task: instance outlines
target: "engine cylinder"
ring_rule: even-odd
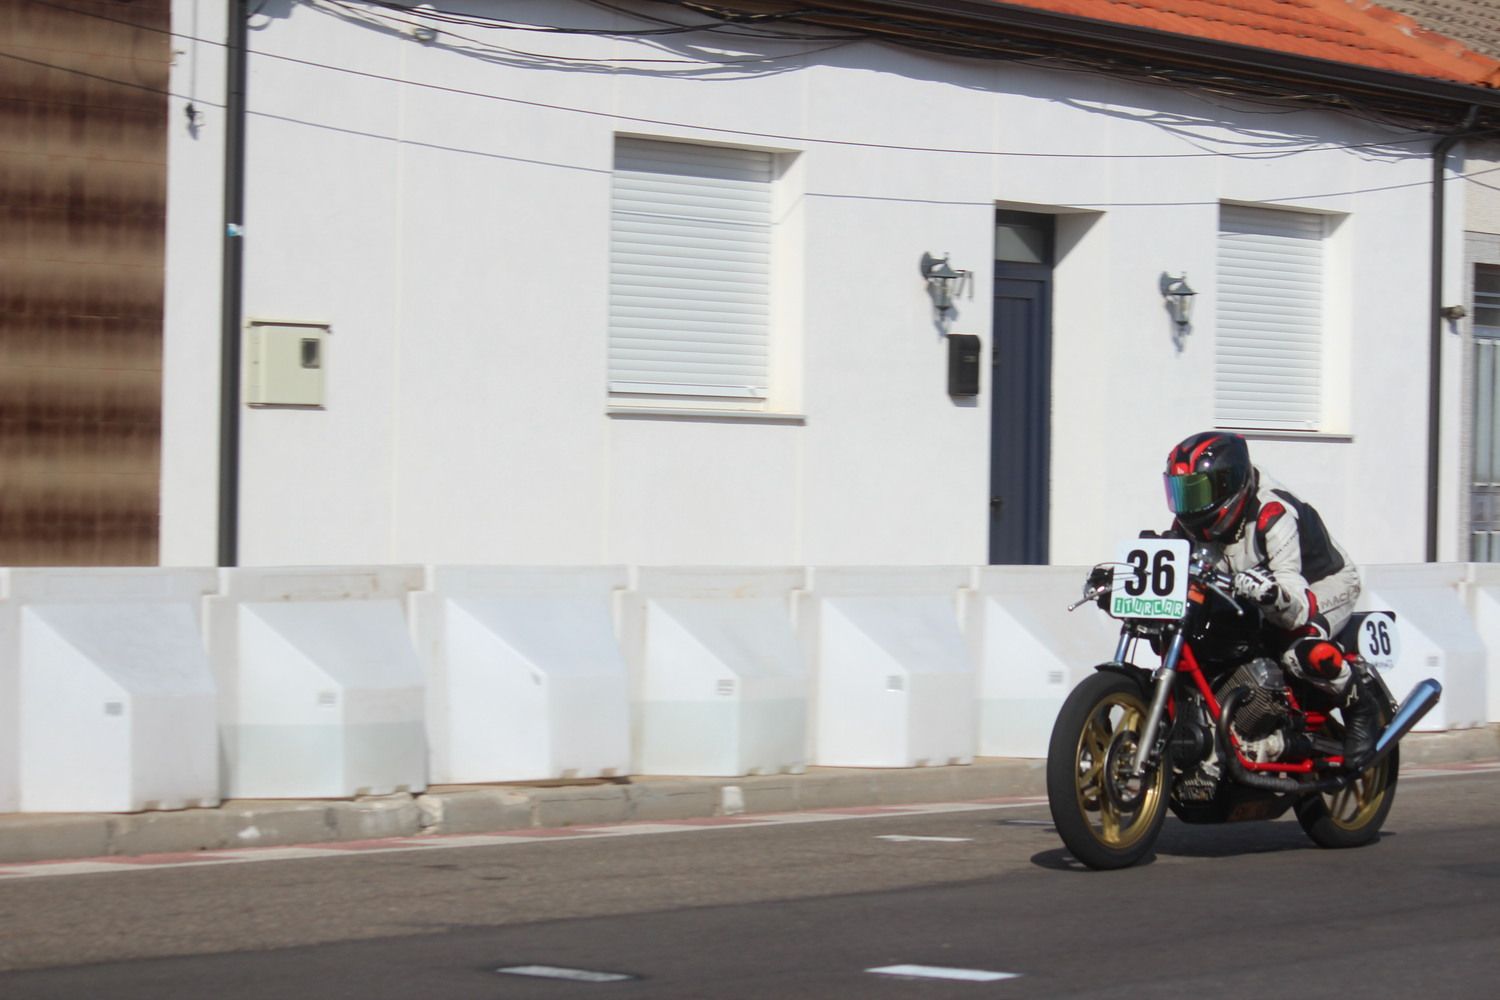
[[[1240,666],[1215,694],[1222,703],[1229,693],[1238,688],[1246,688],[1249,692],[1234,715],[1233,726],[1243,739],[1258,740],[1276,731],[1285,722],[1286,712],[1283,701],[1285,681],[1280,667],[1268,658],[1258,657]]]

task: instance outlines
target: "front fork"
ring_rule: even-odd
[[[1132,767],[1132,776],[1139,779],[1145,774],[1147,763],[1175,684],[1176,670],[1185,642],[1185,631],[1179,630],[1173,638],[1160,667],[1153,675],[1154,687],[1152,699],[1145,722],[1138,736],[1138,743]]]

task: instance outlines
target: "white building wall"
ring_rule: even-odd
[[[1334,113],[1267,114],[1110,78],[943,58],[861,43],[752,68],[542,68],[519,59],[483,59],[336,17],[314,4],[268,4],[252,30],[245,308],[248,317],[331,324],[325,410],[245,410],[241,558],[247,564],[406,562],[545,564],[935,564],[983,562],[987,546],[989,368],[976,406],[946,395],[946,350],[917,270],[923,251],[951,252],[954,266],[975,271],[974,298],[960,301],[950,329],[990,340],[991,238],[996,205],[1062,212],[1053,317],[1052,562],[1092,563],[1121,535],[1166,522],[1157,475],[1170,444],[1212,424],[1216,208],[1226,198],[1342,215],[1330,248],[1336,304],[1329,317],[1329,435],[1251,439],[1255,455],[1318,506],[1360,562],[1421,561],[1425,535],[1428,145],[1266,156],[1317,141],[1370,144],[1392,134]],[[605,386],[610,168],[615,133],[755,146],[785,153],[792,166],[778,193],[776,409],[785,419],[611,414]],[[213,133],[193,144],[174,139],[168,330],[168,442],[163,505],[163,561],[212,561],[213,437],[217,313],[204,296],[218,281],[202,232],[219,230],[215,180],[182,176],[208,170]],[[565,57],[686,58],[685,51],[585,36],[486,33],[460,32]],[[1161,271],[1187,272],[1199,294],[1196,321],[1179,348],[1156,286]],[[595,7],[561,2],[505,4],[507,19],[606,26],[613,16]],[[177,0],[179,23],[216,5]]]

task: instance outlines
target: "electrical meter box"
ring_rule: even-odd
[[[323,407],[324,403],[324,379],[328,326],[312,324],[251,322],[247,331],[245,346],[245,402],[251,406]]]

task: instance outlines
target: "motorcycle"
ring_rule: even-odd
[[[1398,707],[1376,667],[1393,665],[1399,649],[1394,615],[1387,611],[1355,613],[1335,638],[1352,670],[1367,674],[1380,697],[1380,731],[1372,757],[1357,773],[1343,766],[1343,723],[1332,696],[1281,670],[1278,656],[1286,641],[1264,622],[1258,606],[1234,594],[1219,548],[1145,533],[1122,546],[1119,560],[1095,565],[1073,610],[1092,602],[1122,622],[1116,653],[1073,689],[1059,711],[1050,739],[1046,773],[1048,800],[1056,829],[1073,857],[1092,869],[1117,869],[1135,864],[1151,852],[1169,809],[1186,823],[1200,824],[1277,819],[1290,808],[1309,838],[1324,848],[1356,847],[1375,840],[1393,804],[1399,768],[1399,742],[1439,700],[1442,688],[1434,679],[1421,680]],[[1162,657],[1154,672],[1133,662],[1142,642]]]

